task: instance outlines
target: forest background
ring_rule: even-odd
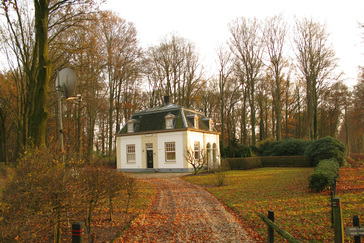
[[[194,43],[175,33],[167,34],[158,44],[147,48],[140,45],[135,25],[112,12],[99,10],[103,1],[93,0],[1,0],[0,52],[8,64],[0,74],[0,161],[15,161],[24,149],[34,146],[41,147],[58,141],[59,133],[57,96],[54,83],[57,73],[65,67],[73,68],[77,76],[76,94],[81,94],[82,100],[64,100],[64,134],[67,154],[88,160],[95,154],[111,157],[115,157],[115,135],[133,112],[162,104],[164,95],[169,95],[175,104],[199,110],[216,122],[216,129],[221,132],[221,147],[236,141],[244,145],[253,145],[266,140],[278,140],[290,138],[315,139],[329,135],[339,138],[352,153],[363,153],[364,147],[364,68],[359,68],[357,83],[352,90],[345,85],[337,65],[337,59],[326,25],[312,18],[298,18],[293,25],[288,25],[282,15],[268,17],[263,21],[253,18],[240,17],[232,20],[227,27],[231,36],[216,51],[217,68],[212,76],[207,76]]]

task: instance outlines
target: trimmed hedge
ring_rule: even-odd
[[[228,158],[224,159],[223,164],[224,162],[224,167],[229,169],[232,170],[244,170],[256,168],[261,167],[261,161],[260,157],[250,157],[248,158]]]
[[[309,157],[312,163],[312,166],[316,166],[321,160],[334,158],[339,164],[340,167],[345,165],[346,158],[345,151],[346,150],[345,145],[338,140],[332,137],[327,136],[311,142],[310,145],[306,148],[305,155]]]
[[[309,179],[309,186],[313,191],[318,192],[323,190],[330,186],[335,178],[337,178],[339,174],[339,168],[340,170],[339,164],[336,159],[333,158],[329,159],[321,160],[316,167],[314,171],[311,175]]]
[[[228,158],[224,159],[223,164],[224,162],[224,167],[233,170],[244,170],[262,167],[310,167],[311,165],[310,161],[307,157],[303,156],[271,156],[267,157],[260,157],[238,158]]]
[[[268,157],[259,157],[261,158],[261,162],[263,167],[311,167],[311,163],[308,157],[306,156],[270,156]]]
[[[253,151],[259,155],[262,156],[297,156],[304,155],[306,148],[310,143],[310,141],[299,139],[295,139],[292,138],[288,139],[276,141],[274,140],[268,140],[270,139],[260,142],[260,143],[258,147],[253,147]]]

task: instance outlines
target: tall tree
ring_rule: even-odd
[[[224,146],[225,134],[225,116],[224,118],[225,110],[225,99],[226,94],[225,90],[233,70],[231,64],[232,60],[231,59],[231,52],[227,52],[224,48],[223,46],[220,46],[217,51],[218,59],[218,74],[219,72],[218,80],[219,86],[218,84],[220,96],[220,108],[221,130],[221,144],[222,148]]]
[[[297,20],[296,25],[295,37],[294,39],[296,47],[296,55],[299,69],[305,80],[306,84],[306,94],[308,127],[307,132],[307,137],[310,139],[318,139],[318,100],[319,90],[323,83],[331,78],[333,79],[337,79],[337,77],[333,77],[335,69],[337,65],[337,60],[335,57],[335,53],[331,44],[329,41],[329,35],[326,30],[326,26],[311,19],[305,18],[301,20]]]
[[[108,119],[109,133],[108,150],[109,156],[113,149],[113,140],[115,132],[114,128],[115,120],[118,121],[120,113],[120,106],[116,106],[113,104],[120,104],[122,92],[122,88],[125,84],[127,79],[137,79],[139,72],[137,68],[139,59],[141,55],[141,50],[138,46],[137,33],[135,26],[131,23],[129,23],[125,20],[108,11],[100,12],[100,25],[102,36],[103,44],[106,51],[106,63],[108,82],[109,94],[109,115]],[[116,127],[117,131],[120,127]]]
[[[287,26],[283,19],[282,14],[277,16],[271,17],[266,19],[263,37],[264,37],[264,44],[265,44],[268,56],[268,69],[272,76],[274,80],[275,105],[276,119],[276,139],[280,140],[281,138],[282,116],[281,112],[282,108],[281,93],[281,89],[284,73],[283,69],[287,66],[287,61],[284,55],[284,48],[286,44]]]
[[[203,77],[203,68],[199,61],[199,57],[194,44],[184,39],[173,34],[170,38],[165,38],[159,45],[151,47],[148,51],[147,56],[147,61],[148,65],[147,72],[147,78],[149,82],[150,92],[152,95],[152,104],[159,104],[165,94],[171,96],[172,102],[183,106],[192,107],[193,103],[197,98],[201,89],[206,81]]]
[[[256,90],[255,89],[257,80],[260,73],[263,65],[262,58],[264,48],[262,39],[261,28],[261,24],[256,18],[252,19],[248,19],[243,17],[237,19],[230,24],[229,29],[231,36],[229,42],[231,50],[235,55],[241,64],[241,69],[246,79],[248,91],[248,99],[250,107],[251,121],[252,144],[255,145],[256,141],[255,131],[256,117],[255,94]]]
[[[67,30],[78,23],[84,21],[83,15],[93,9],[92,6],[98,0],[83,0],[79,1],[73,0],[33,0],[33,7],[28,6],[29,1],[8,1],[2,0],[2,9],[9,27],[9,31],[10,39],[14,39],[14,55],[20,57],[19,67],[23,72],[25,83],[25,105],[24,114],[28,120],[22,119],[26,124],[22,124],[23,128],[27,127],[28,131],[23,132],[33,145],[38,146],[44,146],[46,142],[45,138],[48,115],[47,107],[48,89],[53,69],[54,61],[50,58],[49,49],[50,43],[61,33]],[[28,12],[31,10],[35,11],[33,15]],[[72,9],[77,9],[76,13]]]

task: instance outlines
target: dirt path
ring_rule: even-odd
[[[204,190],[179,178],[177,174],[167,175],[157,175],[158,179],[150,175],[138,179],[147,180],[155,185],[158,189],[158,193],[154,202],[149,211],[139,217],[123,235],[117,242],[254,242],[248,238],[248,235],[233,215],[228,212],[220,202]]]

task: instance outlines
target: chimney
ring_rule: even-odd
[[[165,105],[169,105],[170,103],[170,96],[164,96],[164,103]]]

